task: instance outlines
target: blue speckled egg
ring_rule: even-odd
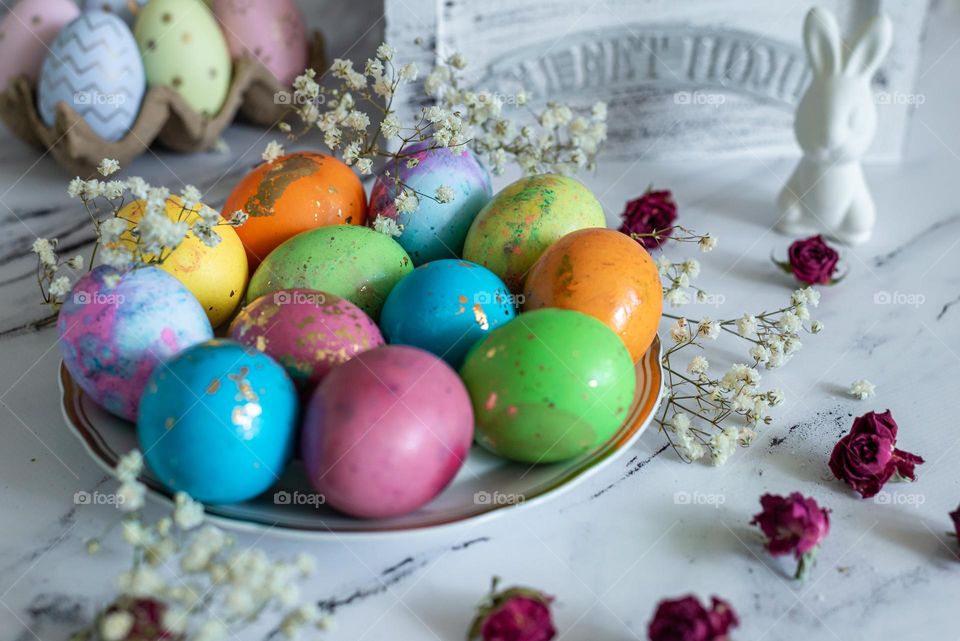
[[[404,155],[417,160],[416,166],[408,168],[405,162],[399,167],[399,177],[403,184],[425,196],[419,196],[419,207],[413,213],[398,213],[394,204],[396,193],[394,178],[398,171],[392,164],[386,167],[394,176],[380,175],[372,188],[368,221],[372,224],[379,215],[395,219],[403,228],[403,234],[396,239],[417,265],[439,259],[460,257],[466,236],[474,217],[491,198],[492,191],[489,173],[466,146],[425,150],[431,143],[427,141],[404,149]],[[441,185],[451,187],[454,197],[451,202],[442,203],[432,199]]]
[[[54,41],[42,67],[38,89],[38,109],[43,122],[49,127],[53,127],[56,121],[58,103],[63,102],[79,114],[99,137],[109,141],[117,141],[124,137],[136,120],[145,90],[145,72],[138,47],[128,26],[118,16],[102,11],[85,11],[63,29]]]
[[[128,420],[135,420],[140,397],[149,377],[159,363],[188,347],[213,338],[213,331],[202,306],[180,281],[159,268],[149,267],[121,273],[111,267],[103,265],[95,268],[77,281],[65,299],[58,316],[59,346],[64,364],[80,387],[106,410]]]
[[[171,491],[183,491],[199,501],[210,503],[233,503],[253,498],[268,489],[281,474],[292,453],[296,430],[297,398],[293,384],[283,367],[261,352],[232,341],[216,339],[197,345],[180,353],[153,373],[141,398],[137,426],[140,447],[151,470]]]
[[[462,260],[447,259],[425,263],[403,278],[391,291],[385,302],[380,319],[380,329],[389,343],[415,346],[439,356],[455,369],[461,365],[469,349],[490,331],[515,317],[516,313],[514,298],[505,285],[493,272],[477,264]]]

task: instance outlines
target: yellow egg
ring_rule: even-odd
[[[243,245],[234,229],[226,225],[217,225],[212,229],[222,240],[214,247],[207,246],[190,232],[182,242],[163,262],[160,267],[181,281],[200,301],[212,325],[216,327],[229,320],[242,300],[248,280],[248,263]],[[173,220],[183,221],[191,225],[199,218],[200,204],[194,209],[186,209],[178,196],[171,196],[167,199],[166,214]],[[117,215],[133,223],[138,222],[145,212],[144,201],[138,200],[128,204]]]

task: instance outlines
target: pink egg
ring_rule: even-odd
[[[263,351],[283,365],[302,393],[310,393],[331,369],[364,351],[385,344],[377,325],[358,307],[349,301],[327,293],[305,289],[288,289],[270,293],[256,299],[241,310],[229,327],[229,336],[239,342]]]
[[[428,352],[408,346],[386,346],[365,352],[333,370],[318,387],[309,404],[302,428],[302,454],[310,482],[330,505],[350,515],[365,518],[381,518],[401,515],[415,510],[436,496],[454,477],[466,459],[473,440],[474,420],[468,393],[456,373],[443,361]]]
[[[308,49],[304,18],[293,0],[274,0],[259,2],[252,0],[214,0],[212,10],[220,22],[232,56],[234,60],[245,55],[258,59],[283,85],[290,85],[297,76],[303,73],[307,65]]]
[[[5,91],[10,81],[23,74],[27,75],[33,83],[37,81],[43,61],[49,51],[49,47],[65,25],[79,14],[78,6],[70,0],[21,0],[12,7],[0,23],[0,91]]]

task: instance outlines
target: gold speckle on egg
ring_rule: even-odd
[[[237,392],[236,401],[246,400],[254,403],[259,400],[250,383],[246,378],[249,373],[249,368],[244,366],[240,368],[238,374],[229,374],[228,378],[236,384],[237,388]]]
[[[31,19],[31,23],[35,26],[39,26],[43,21],[42,17],[39,15],[34,15]]]
[[[267,339],[261,335],[256,338],[256,349],[262,352],[266,350],[267,344]]]
[[[218,74],[218,70],[215,68],[210,68],[209,71],[209,75],[212,79],[216,78]]]
[[[184,44],[190,44],[192,40],[192,37],[190,33],[186,32],[184,32],[181,36],[181,42]]]
[[[163,23],[168,24],[172,22],[173,21],[173,17],[171,13],[167,12],[163,14],[162,15],[161,19]]]
[[[183,80],[178,76],[174,76],[171,81],[171,83],[174,88],[178,88],[182,86],[183,82]]]
[[[166,430],[169,430],[173,428],[176,422],[175,418],[173,417],[167,417],[164,424]]]
[[[146,43],[146,47],[148,51],[155,51],[157,46],[155,40],[153,39],[148,39]]]
[[[206,394],[215,394],[219,390],[221,382],[219,378],[214,378],[208,386],[206,390]]]
[[[101,6],[101,10],[109,13],[113,11],[113,7],[108,3],[103,3]]]
[[[489,329],[489,324],[487,316],[482,307],[478,302],[473,307],[474,316],[477,323],[482,330],[486,330]]]

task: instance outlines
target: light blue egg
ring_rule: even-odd
[[[446,258],[457,258],[461,256],[466,235],[474,218],[492,196],[492,191],[489,173],[467,147],[426,149],[432,143],[428,141],[404,149],[404,157],[416,159],[418,164],[409,168],[404,160],[398,170],[390,163],[386,168],[393,176],[380,175],[371,190],[369,220],[374,222],[379,215],[395,219],[403,228],[403,232],[396,240],[409,254],[415,265]],[[396,183],[394,179],[398,174],[402,185],[419,193],[419,207],[412,213],[398,213],[394,204],[396,196]],[[449,187],[453,193],[452,201],[442,203],[435,200],[437,189],[442,186]]]
[[[282,473],[291,455],[296,432],[297,400],[294,387],[283,367],[261,352],[232,341],[215,339],[192,347],[180,353],[155,370],[141,398],[137,424],[140,447],[150,468],[161,482],[173,491],[183,491],[199,501],[210,503],[231,503],[250,499],[267,490]]]
[[[380,317],[380,327],[388,343],[416,346],[442,358],[455,369],[461,365],[469,349],[490,331],[515,317],[516,313],[515,300],[501,279],[491,271],[477,264],[462,260],[446,259],[427,263],[418,267],[399,282],[388,295]]]
[[[63,102],[79,114],[99,137],[109,141],[117,141],[123,138],[136,121],[145,90],[145,73],[139,50],[128,26],[118,16],[102,11],[86,11],[64,27],[52,44],[42,67],[38,89],[38,109],[44,123],[51,128],[56,122],[57,104]]]
[[[84,0],[82,7],[84,11],[100,10],[106,12],[115,14],[123,20],[127,25],[132,27],[137,13],[141,7],[147,4],[147,0]]]

